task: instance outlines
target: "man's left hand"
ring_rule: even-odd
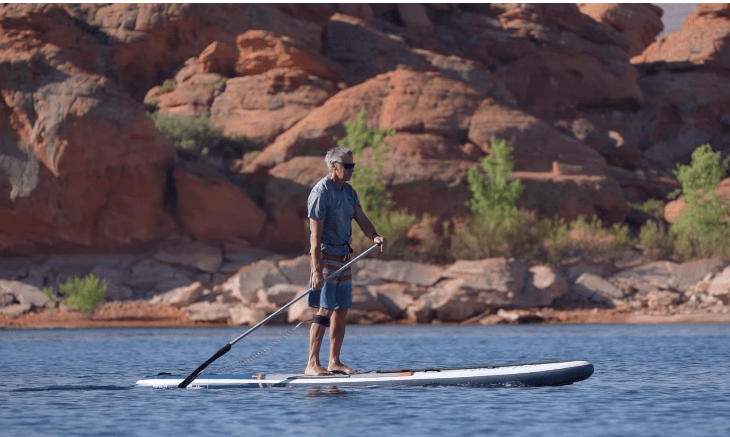
[[[376,236],[372,241],[380,246],[380,251],[383,252],[386,245],[386,240],[384,237],[380,236]]]

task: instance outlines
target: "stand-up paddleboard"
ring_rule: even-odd
[[[478,367],[410,369],[400,370],[380,370],[352,375],[306,376],[301,374],[207,375],[200,375],[187,387],[198,388],[218,388],[313,387],[390,386],[553,386],[567,385],[587,379],[594,373],[593,365],[586,361],[550,361],[546,362],[515,364],[489,365]],[[165,374],[138,380],[136,385],[159,388],[175,388],[184,380],[184,376]]]

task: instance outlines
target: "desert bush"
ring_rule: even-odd
[[[663,217],[664,213],[664,208],[665,202],[659,199],[650,199],[642,203],[629,203],[629,206],[633,208],[644,212],[651,216],[656,217]]]
[[[638,236],[638,243],[643,251],[644,255],[650,259],[656,260],[669,258],[673,254],[674,248],[674,235],[665,231],[656,221],[649,220],[642,227]]]
[[[242,158],[246,153],[260,150],[264,145],[244,137],[227,137],[222,134],[222,129],[215,127],[209,115],[205,113],[198,116],[187,116],[155,112],[150,115],[157,129],[170,140],[177,150],[180,158],[187,160],[196,160],[208,156],[215,156],[230,159]]]
[[[681,185],[681,190],[675,191],[670,197],[677,197],[686,203],[686,206],[675,220],[670,229],[674,239],[675,247],[674,256],[683,260],[699,257],[719,256],[728,259],[730,255],[730,220],[727,200],[717,195],[715,190],[728,169],[729,157],[722,161],[720,152],[714,152],[708,143],[697,148],[692,154],[690,165],[678,165],[674,173]]]
[[[177,83],[175,79],[166,79],[160,87],[160,93],[165,93],[170,92],[176,89]]]
[[[58,296],[68,305],[73,308],[83,312],[93,312],[96,307],[105,301],[105,295],[107,287],[106,281],[100,279],[92,273],[81,278],[77,276],[71,277],[58,287]],[[49,299],[54,299],[54,295],[53,290],[49,287],[44,287],[43,291]]]
[[[339,146],[346,147],[352,150],[357,166],[350,183],[357,193],[363,210],[371,221],[378,232],[388,240],[388,250],[383,254],[387,258],[400,258],[407,257],[412,248],[407,236],[408,229],[419,220],[416,216],[408,213],[405,209],[395,209],[391,193],[387,188],[383,175],[383,155],[389,148],[387,138],[395,134],[393,130],[376,127],[366,128],[366,111],[362,109],[356,119],[350,120],[345,123],[346,136],[336,140]],[[353,246],[358,252],[372,245],[371,239],[354,229],[353,236]]]

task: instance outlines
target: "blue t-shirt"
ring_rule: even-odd
[[[352,241],[352,221],[354,217],[355,207],[361,205],[355,190],[346,182],[341,189],[337,189],[328,177],[324,177],[313,187],[308,199],[308,217],[317,220],[324,220],[321,244],[322,251],[331,255],[344,256],[349,254],[349,246]]]

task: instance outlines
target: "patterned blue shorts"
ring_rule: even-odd
[[[315,308],[340,309],[348,309],[352,307],[352,272],[350,267],[335,277],[326,282],[324,286],[320,289],[314,290],[308,295],[308,305]],[[325,279],[342,267],[348,261],[344,261],[342,257],[336,257],[323,253],[323,275]],[[311,276],[309,286],[311,287]]]

